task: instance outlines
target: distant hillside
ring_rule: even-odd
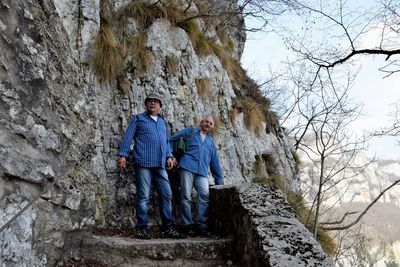
[[[400,185],[392,188],[383,195],[379,200],[363,217],[359,225],[352,227],[351,231],[347,233],[347,237],[343,238],[343,233],[332,232],[344,245],[350,248],[340,259],[337,263],[337,266],[371,266],[375,267],[400,266],[400,227],[398,223],[400,216]],[[362,173],[358,173],[351,168],[347,168],[345,174],[341,174],[325,186],[333,186],[329,191],[324,202],[324,208],[328,210],[325,220],[330,221],[341,219],[346,211],[356,211],[357,213],[351,216],[348,216],[346,222],[352,222],[380,193],[394,182],[400,179],[400,162],[393,160],[381,160],[371,163],[366,167]],[[313,161],[300,154],[302,160],[301,169],[301,178],[303,182],[303,190],[308,193],[308,198],[311,202],[316,194],[318,182],[318,170],[313,163]],[[359,166],[366,164],[370,161],[364,153],[359,153],[356,157],[354,164]],[[361,224],[361,234],[365,237],[362,243],[355,238],[361,238],[358,233]],[[337,159],[328,159],[326,163],[334,165]],[[329,210],[330,206],[335,208]],[[340,181],[337,185],[334,183]]]
[[[379,167],[384,173],[388,174],[389,180],[392,181],[392,182],[400,179],[400,163],[399,161],[389,160],[378,160],[377,163]]]

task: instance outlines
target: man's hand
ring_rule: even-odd
[[[126,158],[124,157],[119,157],[117,163],[119,168],[125,168],[126,164]]]
[[[172,157],[171,159],[171,157],[167,159],[167,169],[169,170],[173,168],[176,164],[176,159]]]

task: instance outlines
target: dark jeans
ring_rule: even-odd
[[[151,186],[153,181],[156,187],[159,199],[159,206],[160,214],[162,222],[162,230],[164,231],[169,229],[173,226],[172,207],[171,202],[172,194],[166,170],[162,168],[150,168],[138,166],[135,166],[135,171],[137,187],[137,196],[136,209],[137,221],[136,228],[144,228],[148,227],[148,205],[150,197],[151,191]]]

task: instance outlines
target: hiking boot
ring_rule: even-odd
[[[173,228],[171,228],[162,232],[161,233],[161,238],[171,238],[182,239],[187,237],[186,235],[181,233],[177,231]]]
[[[150,234],[150,230],[147,228],[137,228],[139,229],[135,229],[135,237],[139,239],[149,239],[151,238]]]

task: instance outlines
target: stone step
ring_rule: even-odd
[[[209,238],[201,237],[181,239],[167,239],[155,238],[148,240],[143,240],[130,237],[114,236],[108,236],[93,234],[86,234],[81,238],[79,253],[73,257],[76,262],[80,262],[83,264],[74,264],[70,259],[69,264],[64,264],[64,266],[95,266],[84,264],[86,262],[97,262],[96,266],[119,266],[123,267],[134,266],[204,266],[234,266],[231,260],[232,246],[232,240],[227,238]]]

